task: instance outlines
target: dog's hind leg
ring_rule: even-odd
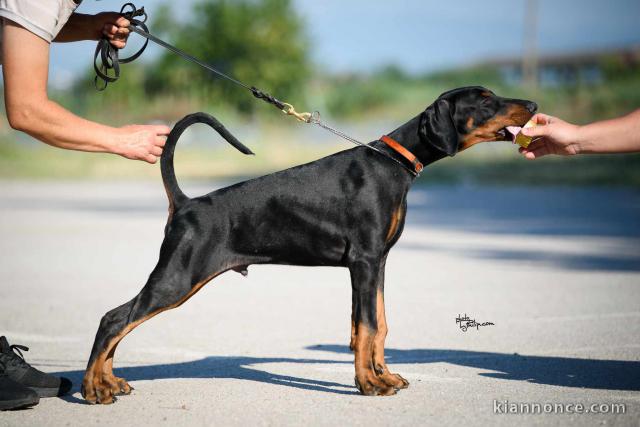
[[[193,265],[202,262],[202,257],[196,256],[197,251],[193,247],[190,234],[183,231],[180,238],[172,240],[169,235],[163,244],[158,264],[150,276],[147,283],[135,298],[105,314],[100,323],[82,385],[82,395],[89,403],[112,403],[116,394],[127,392],[129,387],[124,380],[116,378],[112,373],[113,357],[117,344],[132,330],[143,322],[164,311],[181,305],[209,281],[229,268],[225,261],[209,263],[206,268],[209,273],[203,274]]]
[[[221,270],[199,282],[191,285],[186,285],[186,281],[178,280],[172,283],[150,280],[140,293],[131,301],[109,312],[102,318],[96,337],[82,385],[82,395],[89,403],[112,403],[116,394],[130,392],[130,387],[125,380],[115,377],[112,372],[113,360],[116,346],[126,335],[143,322],[164,311],[177,307],[186,301],[211,279],[225,270]],[[166,294],[161,288],[172,287],[171,299],[165,299]],[[171,280],[167,277],[163,277],[164,280]]]

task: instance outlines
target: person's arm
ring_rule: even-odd
[[[522,129],[523,134],[533,137],[534,141],[526,149],[521,147],[520,152],[524,154],[527,159],[533,159],[550,154],[564,155],[610,153],[621,153],[640,152],[640,109],[622,117],[593,123],[581,126],[575,125],[545,114],[537,114],[531,119],[539,126]]]
[[[72,14],[67,22],[55,38],[53,42],[72,42],[84,40],[99,40],[103,35],[108,37],[114,46],[120,49],[125,47],[127,38],[129,34],[129,21],[116,12],[104,12],[94,15],[90,15],[75,13]]]
[[[49,57],[49,43],[13,22],[5,21],[3,28],[2,46],[5,104],[7,112],[7,117],[12,128],[23,131],[46,143],[59,148],[95,152],[102,152],[118,154],[130,159],[143,160],[153,164],[161,154],[166,135],[171,131],[167,126],[155,125],[137,125],[114,128],[89,121],[75,115],[49,99],[47,95],[47,84]]]

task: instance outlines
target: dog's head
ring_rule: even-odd
[[[506,126],[522,126],[530,119],[537,109],[537,105],[533,102],[525,100],[502,98],[485,88],[477,86],[455,89],[444,93],[419,116],[419,127],[418,132],[421,142],[429,144],[447,155],[452,156],[458,152],[466,149],[479,142],[510,140]]]

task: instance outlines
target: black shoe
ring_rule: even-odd
[[[6,374],[4,370],[4,365],[0,364],[0,411],[25,408],[39,404],[39,397],[36,392],[10,379]]]
[[[71,390],[72,386],[71,381],[65,378],[58,378],[44,373],[30,366],[24,359],[21,351],[28,351],[27,347],[19,345],[10,345],[3,335],[0,339],[0,364],[4,365],[4,369],[6,374],[11,380],[31,389],[36,392],[39,397],[52,397],[65,395]]]

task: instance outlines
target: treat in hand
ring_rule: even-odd
[[[533,120],[529,120],[523,127],[513,126],[508,126],[507,130],[511,133],[514,143],[519,145],[524,148],[528,147],[532,140],[532,137],[527,136],[521,133],[522,128],[529,128],[534,127],[537,125]]]

